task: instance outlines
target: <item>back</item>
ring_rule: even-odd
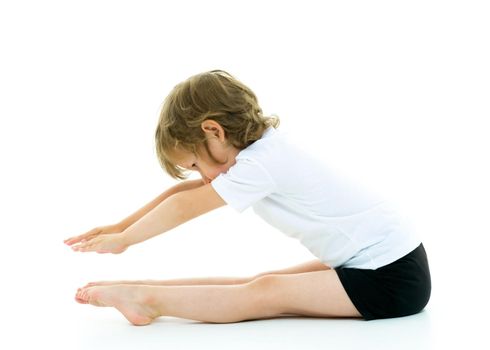
[[[421,243],[403,222],[395,210],[388,202],[337,174],[322,160],[306,152],[294,144],[294,139],[287,134],[270,127],[264,134],[262,138],[240,152],[236,158],[236,164],[230,168],[226,174],[221,174],[211,183],[219,195],[231,206],[240,212],[251,206],[260,217],[286,234],[297,239],[324,263],[332,267],[341,266],[374,269],[390,263],[405,255],[417,247]]]

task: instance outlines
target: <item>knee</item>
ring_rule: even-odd
[[[280,313],[280,308],[278,304],[280,288],[278,288],[278,279],[277,275],[263,275],[253,279],[245,285],[248,291],[248,295],[256,309],[260,309],[267,314],[274,315]],[[267,313],[266,310],[270,310]]]
[[[277,275],[271,274],[265,275],[260,275],[252,280],[246,284],[248,289],[256,302],[262,305],[272,305],[273,301],[277,300],[277,296],[279,280]]]
[[[256,276],[252,277],[248,283],[251,287],[258,289],[263,288],[267,288],[276,283],[277,283],[277,275],[275,274],[260,274]]]

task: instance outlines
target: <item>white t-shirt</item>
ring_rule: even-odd
[[[261,138],[237,154],[236,162],[228,171],[218,176],[210,183],[226,203],[239,212],[251,206],[257,214],[270,224],[289,236],[296,238],[319,259],[324,263],[333,268],[341,266],[366,269],[375,269],[391,263],[412,251],[419,245],[420,241],[390,203],[341,177],[319,159],[305,152],[288,139],[288,134],[269,126]]]

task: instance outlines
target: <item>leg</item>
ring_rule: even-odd
[[[104,281],[92,282],[88,283],[85,287],[99,286],[110,285],[136,285],[159,286],[191,285],[224,285],[241,284],[250,282],[254,277],[203,277],[201,278],[184,278],[180,279],[158,280],[132,280],[110,281]]]
[[[222,286],[211,285],[191,286],[146,286],[122,285],[89,287],[79,292],[77,298],[97,306],[114,306],[133,324],[143,325],[149,323],[158,316],[172,316],[214,323],[225,323],[256,319],[279,317],[283,314],[318,317],[357,317],[361,316],[349,299],[334,270],[328,270],[293,274],[266,275],[245,284]]]
[[[256,277],[204,277],[202,278],[190,278],[166,280],[139,280],[107,281],[91,282],[83,287],[78,289],[79,292],[84,289],[96,286],[130,285],[151,286],[181,286],[185,285],[189,286],[196,285],[237,285],[247,283],[253,280]],[[86,304],[87,302],[77,297],[75,299],[78,303]]]
[[[255,276],[253,279],[263,276],[273,274],[293,274],[309,272],[328,270],[331,268],[323,263],[318,259],[316,259],[297,265],[283,269],[278,270],[274,270],[261,273]]]
[[[330,269],[330,268],[317,259],[316,259],[289,268],[264,272],[251,277],[214,277],[194,278],[190,278],[166,280],[138,280],[108,281],[90,282],[84,287],[88,287],[100,285],[108,285],[123,284],[163,286],[184,285],[222,285],[241,284],[250,282],[256,278],[271,274],[290,274],[308,272],[326,270]]]

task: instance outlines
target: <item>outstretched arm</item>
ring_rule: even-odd
[[[147,204],[123,220],[116,224],[104,226],[99,226],[83,234],[66,239],[64,243],[70,246],[72,246],[77,243],[91,239],[99,235],[108,234],[117,234],[121,233],[152,210],[163,201],[176,193],[196,188],[204,185],[206,183],[201,179],[199,180],[189,180],[181,182],[167,190]]]
[[[93,251],[101,253],[118,253],[122,252],[132,245],[144,241],[157,235],[168,231],[192,219],[212,210],[220,207],[226,204],[222,198],[218,195],[210,183],[200,187],[185,191],[180,192],[170,196],[159,204],[144,216],[119,234],[101,235],[72,247],[76,251],[80,251],[84,252]]]
[[[202,179],[196,180],[190,180],[181,182],[165,191],[153,200],[120,222],[120,223],[116,225],[124,230],[133,224],[152,210],[158,205],[166,199],[175,194],[179,192],[184,191],[202,186],[204,183]]]

